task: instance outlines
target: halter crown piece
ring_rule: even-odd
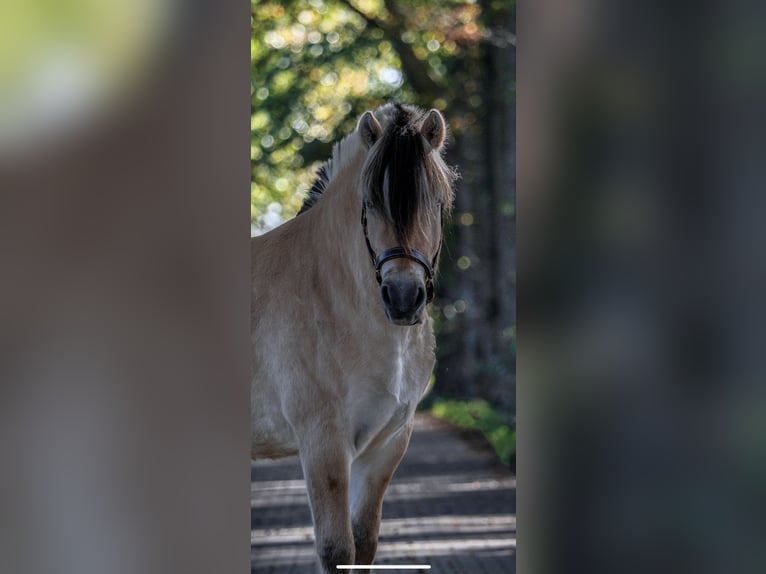
[[[381,270],[384,263],[392,259],[401,258],[407,258],[416,261],[424,268],[426,276],[426,305],[433,300],[434,294],[433,278],[434,276],[434,269],[439,257],[441,246],[441,239],[440,237],[439,245],[432,261],[429,261],[426,256],[417,250],[413,249],[407,250],[399,246],[390,248],[378,254],[373,249],[368,235],[367,216],[366,206],[363,201],[361,216],[361,223],[363,228],[366,245],[375,271],[375,275],[378,285],[382,283]]]

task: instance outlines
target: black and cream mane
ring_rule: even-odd
[[[440,153],[433,150],[419,132],[426,112],[413,106],[398,104],[387,104],[373,112],[383,127],[383,134],[370,150],[361,174],[361,181],[368,191],[367,199],[371,207],[391,225],[400,243],[406,245],[419,221],[440,208],[446,212],[452,204],[456,172],[445,163]],[[334,176],[336,165],[343,147],[347,140],[343,139],[334,149],[333,158],[322,164],[298,215],[305,212],[318,203]]]

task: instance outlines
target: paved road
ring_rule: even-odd
[[[425,413],[418,413],[415,430],[408,450],[386,494],[376,564],[431,564],[431,570],[400,570],[400,572],[429,572],[435,574],[502,574],[515,572],[516,527],[515,506],[515,479],[508,469],[498,464],[489,446],[479,435],[463,433]],[[310,513],[301,469],[296,459],[257,462],[252,463],[251,506],[251,574],[315,574],[313,538]]]

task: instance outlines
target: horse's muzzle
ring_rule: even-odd
[[[426,287],[421,281],[410,278],[385,278],[381,284],[381,296],[386,314],[390,322],[396,325],[406,326],[413,325],[420,322],[422,313],[426,303]]]

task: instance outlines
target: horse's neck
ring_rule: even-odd
[[[336,181],[330,183],[322,198],[310,211],[315,211],[307,247],[317,267],[317,279],[321,284],[321,296],[330,297],[353,313],[368,313],[377,318],[384,318],[380,304],[374,270],[367,251],[360,219],[361,215],[361,204],[356,187],[357,180],[352,167],[338,175]]]

